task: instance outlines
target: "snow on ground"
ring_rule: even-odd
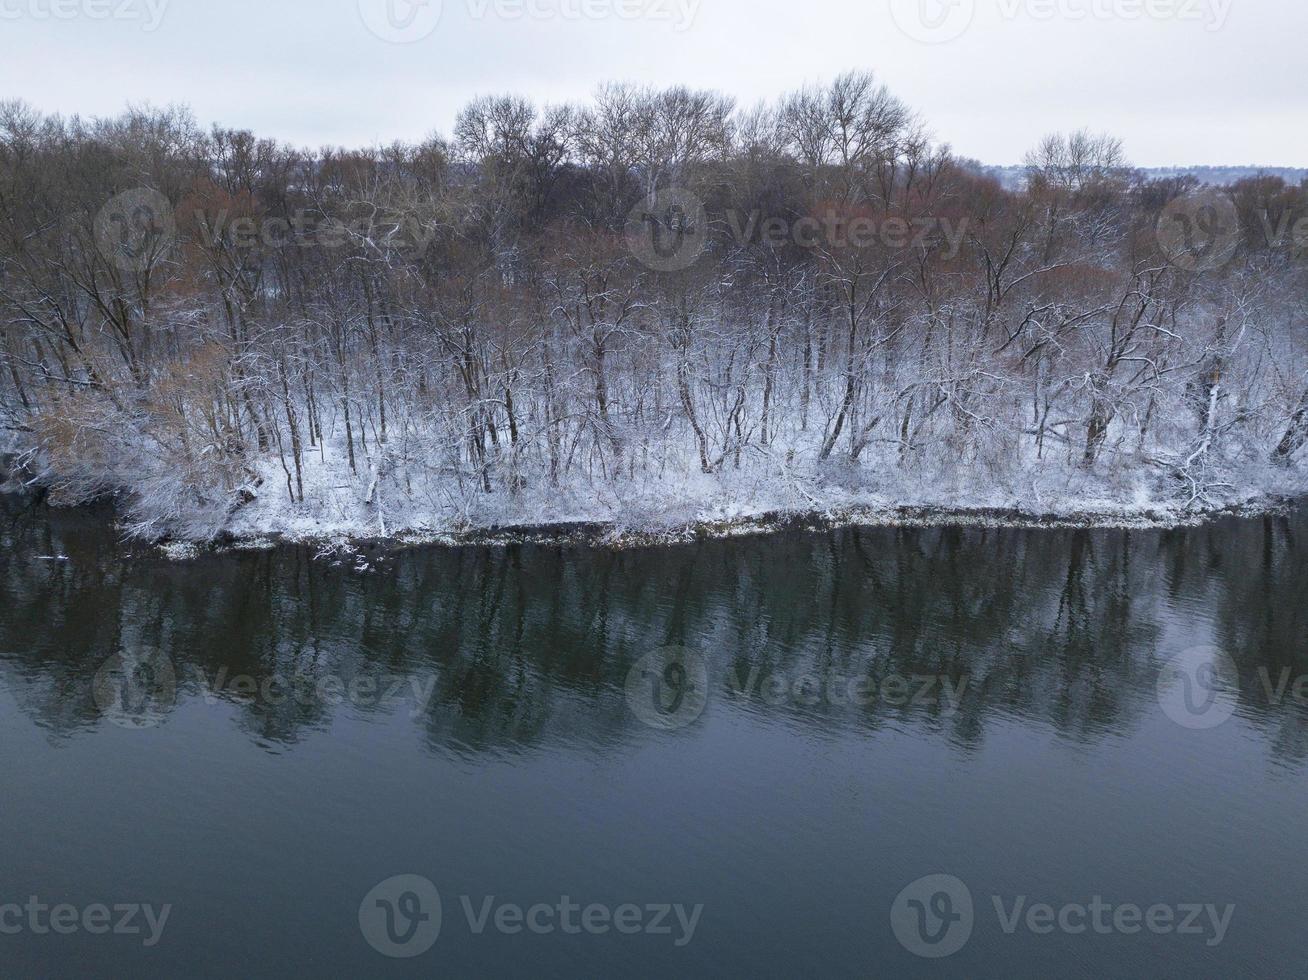
[[[827,466],[789,467],[781,454],[744,456],[739,469],[727,462],[720,473],[704,474],[689,453],[632,475],[589,478],[575,473],[555,487],[546,479],[529,480],[513,494],[498,480],[495,492],[484,494],[465,474],[460,478],[412,460],[407,464],[388,461],[380,476],[362,459],[352,475],[341,446],[305,456],[305,502],[290,502],[286,475],[276,458],[262,463],[255,499],[233,511],[222,530],[242,541],[276,536],[292,540],[392,538],[413,541],[456,540],[475,531],[524,531],[563,525],[605,525],[614,540],[693,529],[723,535],[766,517],[818,515],[853,523],[896,522],[911,512],[914,520],[971,511],[1007,512],[1033,519],[1067,518],[1079,523],[1172,525],[1192,522],[1205,511],[1262,507],[1278,499],[1303,495],[1308,487],[1300,469],[1232,463],[1219,476],[1233,484],[1210,492],[1202,504],[1192,505],[1161,467],[1141,461],[1127,467],[1121,458],[1089,471],[1059,459],[1036,459],[1034,450],[997,468],[944,460],[905,467],[894,451],[853,464],[833,462]],[[179,527],[177,537],[209,537],[209,527],[194,535]]]

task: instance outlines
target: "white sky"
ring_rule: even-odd
[[[1046,132],[1087,126],[1120,135],[1136,165],[1205,164],[1308,166],[1308,8],[1307,0],[427,0],[444,7],[429,36],[409,44],[387,43],[368,30],[362,11],[385,26],[387,2],[402,22],[409,0],[0,0],[0,98],[19,97],[46,111],[111,115],[130,103],[189,104],[202,124],[218,122],[305,145],[359,145],[449,132],[457,109],[475,94],[515,90],[542,102],[584,98],[603,79],[718,88],[748,104],[853,68],[872,68],[958,152],[991,163],[1015,163]],[[920,33],[930,23],[961,36],[936,44],[912,39],[900,24]],[[434,8],[419,9],[415,29],[429,27]],[[149,4],[164,8],[154,31]]]

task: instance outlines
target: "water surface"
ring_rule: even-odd
[[[0,527],[0,903],[171,905],[159,942],[146,948],[141,935],[0,933],[0,972],[7,976],[134,975],[494,975],[1023,976],[1286,976],[1302,971],[1308,859],[1308,712],[1292,683],[1308,671],[1306,525],[1301,514],[1168,532],[878,529],[807,533],[621,553],[564,548],[429,549],[326,560],[295,546],[177,563],[125,548],[100,512],[49,512],[6,500]],[[1003,930],[992,897],[1012,902],[1235,906],[1220,944],[1210,935]],[[693,935],[591,933],[474,931],[462,908],[465,895],[474,907],[552,903],[703,906]],[[430,879],[443,899],[439,939],[413,960],[383,957],[360,929],[359,907],[375,885],[400,874]],[[890,912],[906,885],[938,873],[963,881],[976,903],[971,938],[950,959],[925,960],[898,940]],[[149,678],[145,696],[118,684],[124,675]]]

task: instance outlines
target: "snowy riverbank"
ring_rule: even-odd
[[[347,542],[384,541],[401,545],[566,541],[606,547],[640,546],[773,531],[789,527],[964,525],[995,526],[1162,527],[1193,525],[1226,514],[1253,514],[1278,508],[1308,493],[1308,482],[1300,468],[1232,462],[1210,469],[1199,497],[1166,466],[1136,459],[1134,468],[1085,469],[1033,459],[974,469],[940,463],[904,467],[891,458],[798,471],[773,458],[758,457],[724,473],[702,474],[691,462],[637,478],[526,482],[514,492],[490,492],[418,465],[387,460],[352,476],[343,454],[306,454],[303,502],[290,502],[285,476],[275,459],[263,463],[258,478],[228,508],[203,507],[166,515],[144,513],[138,505],[124,507],[124,527],[131,536],[172,542],[183,553],[216,541],[231,545],[272,540],[340,545]]]
[[[894,444],[870,448],[859,461],[816,462],[813,449],[798,442],[748,451],[706,474],[692,449],[667,438],[631,443],[623,473],[577,467],[554,482],[537,466],[521,465],[515,480],[497,476],[490,491],[465,468],[453,466],[424,442],[393,443],[357,457],[352,471],[347,449],[331,440],[304,454],[298,475],[273,454],[247,466],[244,480],[221,492],[164,459],[118,457],[106,471],[105,495],[115,497],[125,537],[167,544],[172,554],[192,554],[212,544],[227,547],[274,541],[321,543],[328,549],[363,541],[409,545],[565,541],[605,547],[640,546],[773,531],[789,527],[961,525],[997,526],[1166,527],[1192,525],[1226,514],[1256,514],[1308,495],[1308,476],[1303,465],[1271,463],[1265,447],[1230,442],[1195,465],[1187,451],[1161,457],[1119,451],[1086,468],[1073,453],[1014,439],[1011,452],[949,460],[944,453],[902,454]],[[31,457],[22,481],[36,488],[54,483],[53,503],[61,503],[56,485]]]

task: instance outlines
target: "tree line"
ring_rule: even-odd
[[[297,149],[238,129],[202,129],[185,109],[136,108],[110,120],[42,115],[21,102],[0,102],[0,420],[13,469],[70,503],[113,492],[134,502],[140,534],[167,534],[202,513],[214,530],[241,505],[275,492],[293,507],[312,500],[325,473],[344,473],[366,507],[382,492],[424,496],[433,506],[471,515],[479,499],[546,493],[553,487],[661,486],[671,495],[681,480],[766,480],[809,497],[824,480],[864,485],[879,472],[931,481],[945,469],[978,480],[1046,470],[1111,478],[1140,473],[1186,504],[1211,505],[1244,479],[1294,468],[1308,439],[1308,189],[1269,175],[1207,189],[1189,177],[1150,179],[1130,166],[1118,140],[1084,131],[1049,136],[1027,154],[1025,186],[1007,190],[977,162],[958,157],[870,73],[856,71],[751,108],[715,92],[605,84],[585,104],[539,107],[519,96],[478,97],[460,112],[451,136],[366,149]]]

